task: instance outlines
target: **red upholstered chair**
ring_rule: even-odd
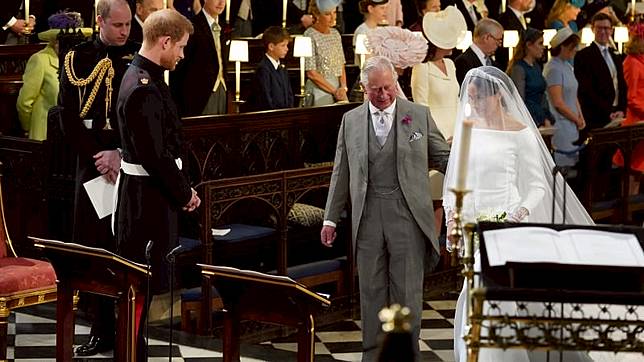
[[[8,234],[5,221],[1,182],[0,183],[0,361],[6,360],[7,348],[8,318],[12,310],[22,307],[49,302],[56,300],[56,275],[52,266],[47,262],[27,258],[17,257]]]

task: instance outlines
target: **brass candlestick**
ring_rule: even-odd
[[[463,268],[461,273],[465,279],[467,298],[465,298],[466,324],[466,333],[464,337],[467,343],[468,334],[471,324],[470,318],[472,314],[470,298],[469,294],[473,287],[474,267],[474,255],[473,234],[477,224],[471,223],[464,224],[462,219],[463,197],[471,191],[461,189],[451,188],[450,190],[455,196],[455,207],[453,216],[454,226],[448,238],[451,248],[451,257],[452,267],[462,263]]]

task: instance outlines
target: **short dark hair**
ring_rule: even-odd
[[[592,27],[597,21],[603,21],[607,20],[612,24],[610,25],[614,25],[614,21],[612,17],[611,17],[607,14],[602,12],[598,12],[591,18],[591,22],[590,23]]]
[[[262,36],[263,43],[265,48],[268,49],[268,44],[277,44],[282,42],[286,40],[290,40],[290,36],[289,32],[285,29],[279,26],[269,26],[264,32]]]

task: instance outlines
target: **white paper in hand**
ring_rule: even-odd
[[[224,236],[228,234],[231,230],[230,228],[224,229],[218,229],[212,228],[211,231],[213,236]]]
[[[83,185],[100,220],[114,212],[113,205],[113,198],[115,190],[115,185],[102,176],[97,177],[84,183]]]

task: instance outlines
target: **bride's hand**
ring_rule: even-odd
[[[513,222],[520,222],[524,219],[529,215],[529,210],[524,207],[520,207],[517,209],[512,213],[508,216],[508,221]]]

